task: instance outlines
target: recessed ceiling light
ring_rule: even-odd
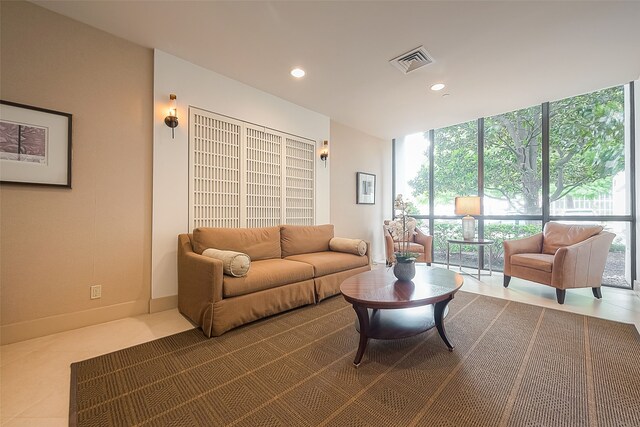
[[[291,70],[290,74],[294,77],[299,78],[301,78],[306,75],[305,71],[299,68],[295,68]]]
[[[441,83],[438,83],[431,86],[431,90],[436,91],[442,90],[445,86],[445,85]]]

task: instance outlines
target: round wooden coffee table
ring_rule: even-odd
[[[390,269],[380,268],[350,277],[342,283],[340,289],[346,301],[351,303],[357,316],[356,327],[360,334],[359,346],[353,363],[357,367],[360,363],[369,339],[395,339],[413,336],[436,327],[440,336],[450,351],[454,348],[446,335],[443,320],[448,310],[447,306],[463,283],[462,275],[445,269],[422,266],[416,266],[416,275],[412,281],[398,281]]]

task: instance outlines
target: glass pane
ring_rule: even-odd
[[[447,258],[447,239],[460,239],[462,235],[462,223],[460,219],[457,220],[434,220],[433,244],[434,250],[434,262],[446,264]],[[477,247],[474,245],[462,245],[462,266],[477,268]],[[457,245],[451,245],[450,264],[458,266],[460,257],[460,247]]]
[[[502,221],[486,220],[484,227],[484,234],[486,239],[496,241],[492,246],[492,256],[491,263],[493,271],[503,271],[504,265],[504,254],[503,241],[517,239],[530,236],[542,232],[542,221],[528,221],[524,220]],[[489,251],[485,249],[484,257],[485,267],[488,268],[489,262]]]
[[[484,160],[484,215],[522,214],[533,215],[542,215],[542,139],[541,126],[542,122],[541,107],[537,106],[485,119]]]
[[[420,229],[421,232],[426,235],[430,235],[429,223],[429,219],[416,219],[416,225],[418,229]]]
[[[550,103],[550,201],[551,215],[622,215],[630,213],[630,167],[626,152],[625,122],[625,87],[620,86]]]
[[[477,120],[441,129],[435,130],[434,153],[434,214],[439,215],[454,215],[454,200],[456,196],[478,195],[477,179],[478,171],[477,144]]]
[[[632,281],[631,278],[631,222],[605,222],[605,230],[616,234],[608,255],[603,276],[603,284],[610,286],[626,288],[631,288]]]
[[[396,158],[395,173],[396,182],[395,195],[402,194],[404,200],[408,202],[408,213],[429,215],[429,149],[430,143],[428,139],[428,133],[424,132],[406,136],[395,143],[395,154]]]

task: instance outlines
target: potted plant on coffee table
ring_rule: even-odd
[[[407,216],[407,204],[403,199],[402,194],[398,194],[394,202],[395,211],[400,213],[396,215],[395,221],[391,224],[392,228],[391,231],[394,236],[399,237],[399,251],[395,252],[395,261],[393,269],[395,277],[400,280],[411,281],[415,275],[415,261],[418,255],[408,250],[410,243],[415,232],[416,220]]]

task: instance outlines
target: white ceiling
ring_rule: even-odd
[[[330,117],[335,120],[379,137],[390,138],[504,112],[635,80],[640,76],[640,2],[525,2],[450,1],[446,2],[353,1],[333,2],[299,1],[286,2],[88,1],[33,1],[42,6],[144,46],[159,49]],[[436,62],[406,76],[389,64],[389,60],[423,44]],[[307,77],[296,81],[288,73],[295,65],[307,70]],[[440,93],[428,90],[434,82],[443,82],[448,86]]]

